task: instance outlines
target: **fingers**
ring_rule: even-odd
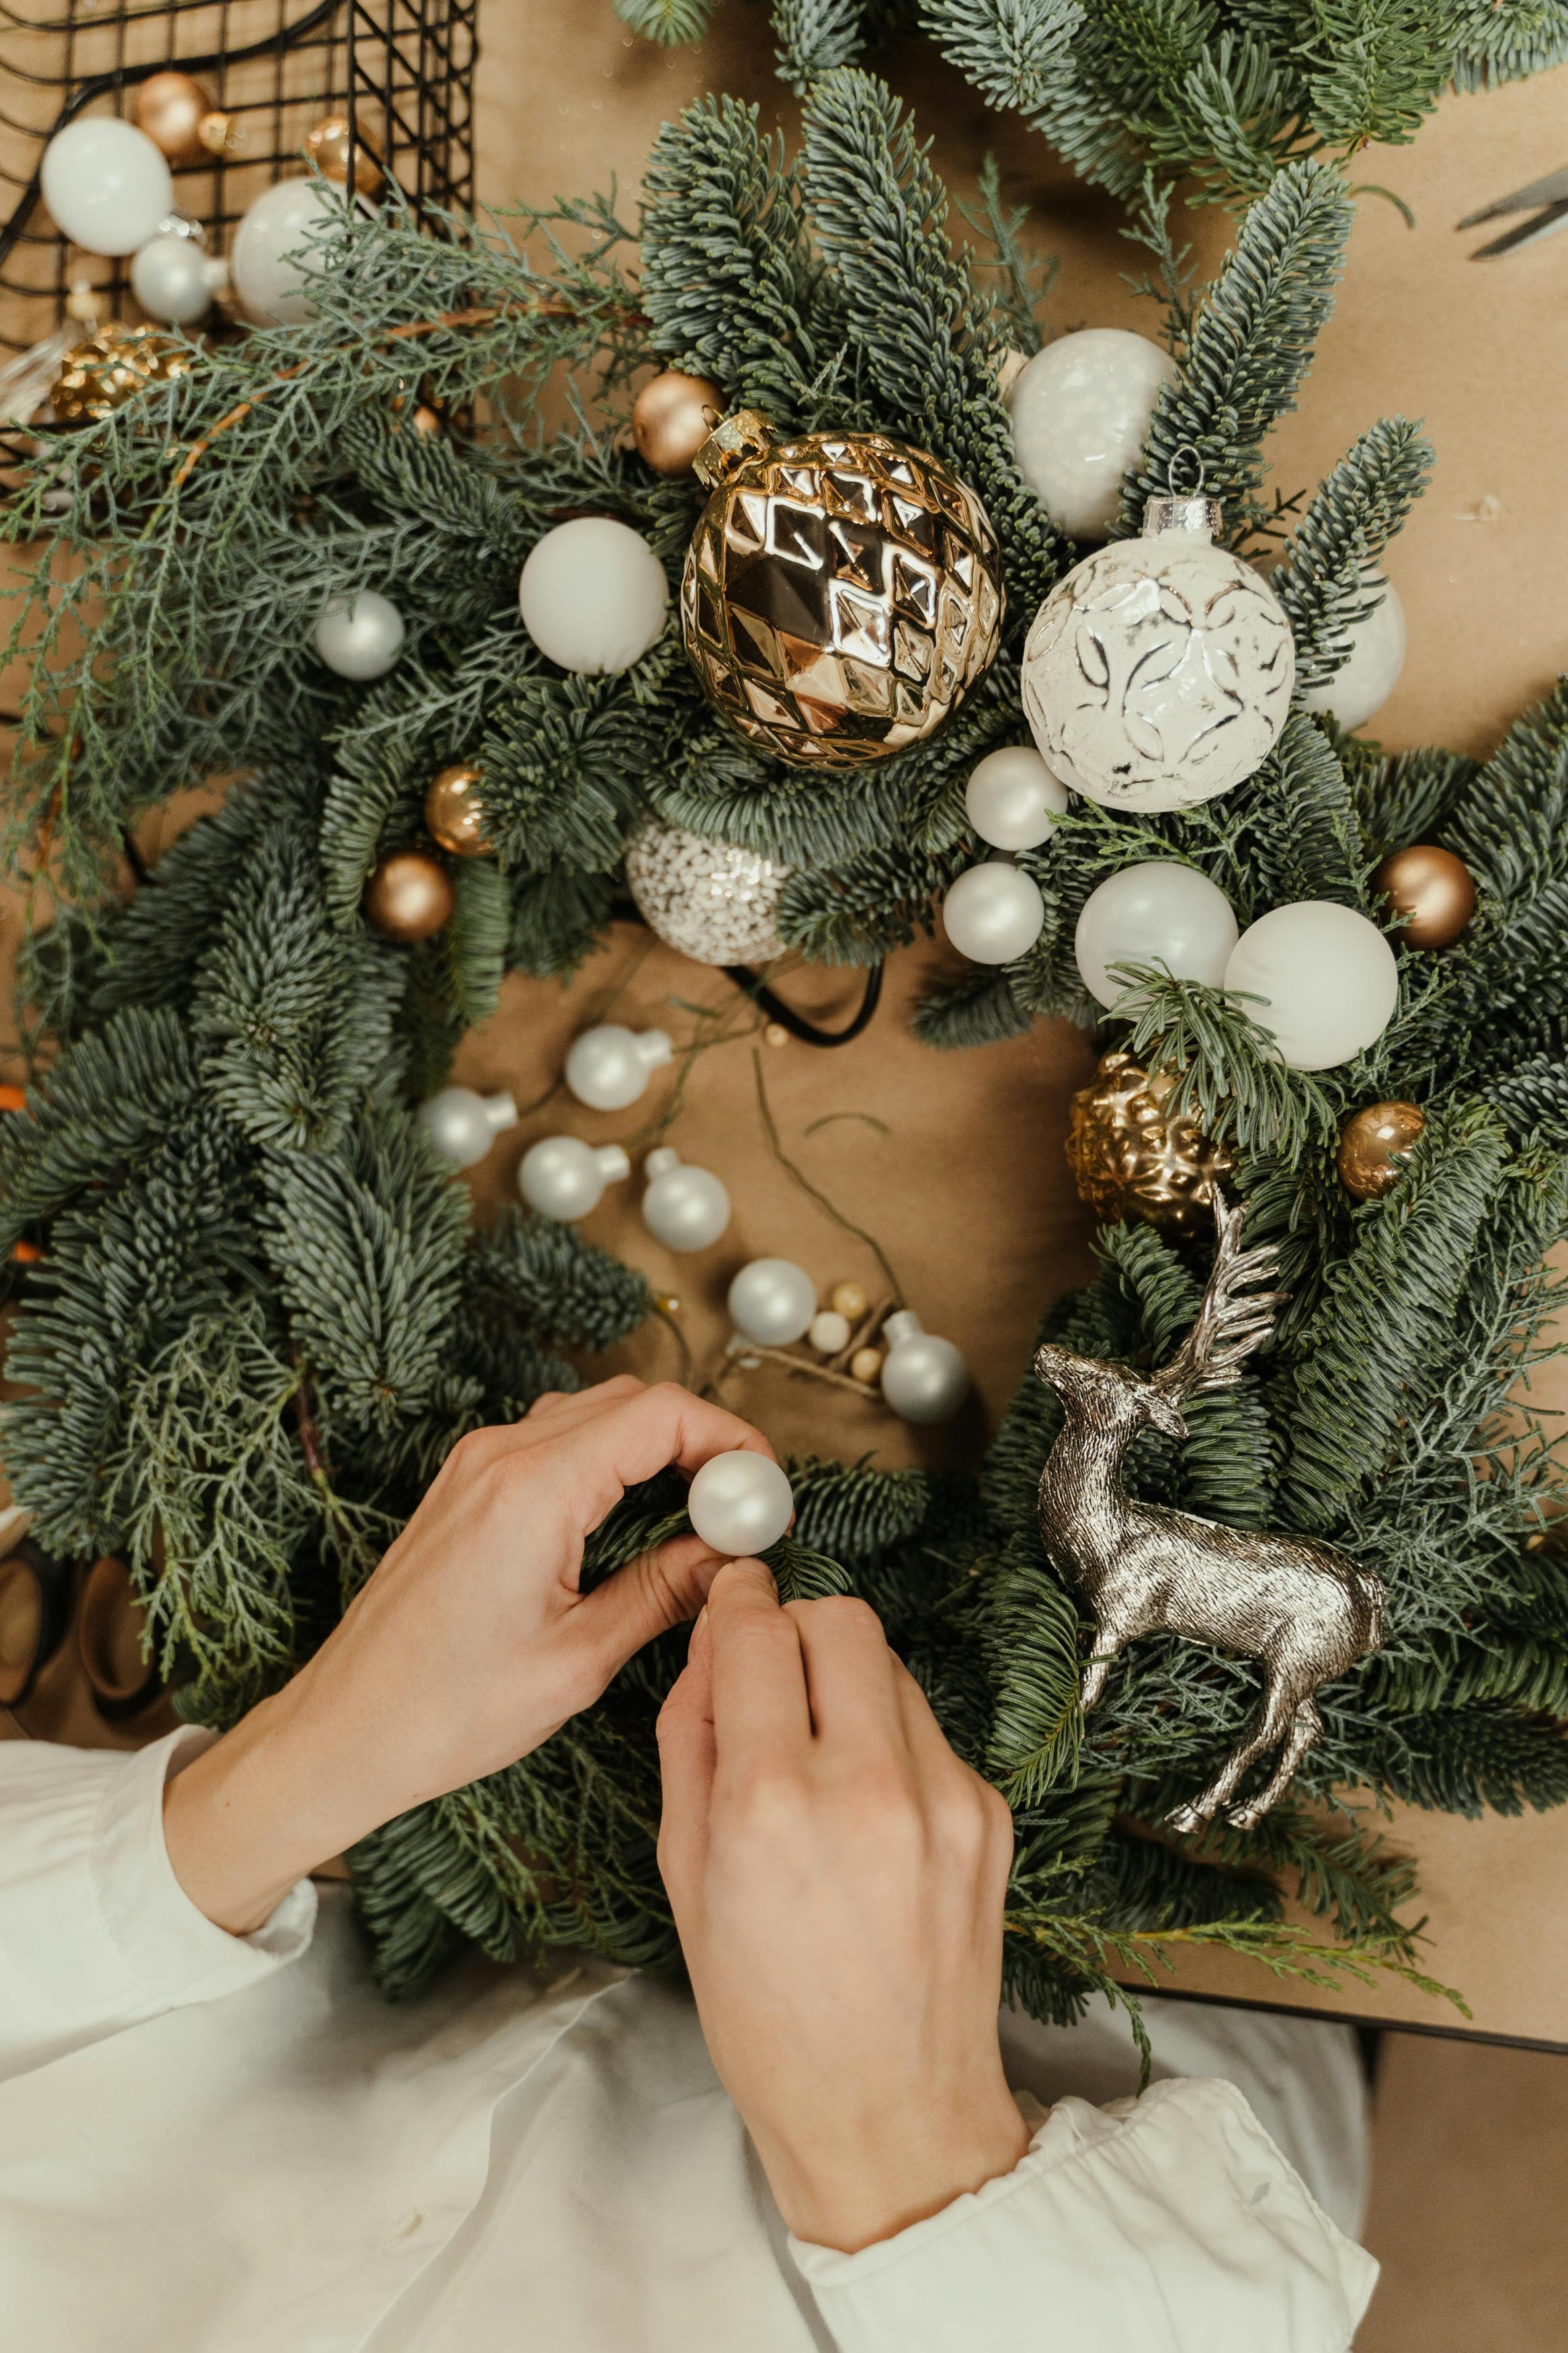
[[[785,1613],[794,1623],[803,1656],[812,1725],[817,1739],[841,1754],[850,1769],[874,1753],[902,1749],[906,1745],[905,1719],[894,1677],[902,1672],[889,1647],[880,1620],[866,1602],[847,1596],[791,1605]]]
[[[723,1557],[694,1534],[679,1535],[632,1560],[589,1592],[576,1607],[576,1625],[599,1659],[606,1683],[638,1650],[659,1634],[694,1617],[700,1609]]]
[[[576,1453],[577,1492],[582,1497],[584,1528],[595,1525],[629,1486],[640,1483],[671,1464],[692,1473],[715,1454],[740,1450],[753,1451],[776,1461],[773,1449],[758,1430],[733,1414],[673,1383],[662,1383],[615,1399],[613,1409],[563,1429],[564,1442]]]
[[[673,1903],[692,1887],[706,1850],[716,1751],[712,1703],[711,1645],[706,1611],[697,1621],[686,1666],[667,1698],[657,1723],[664,1797],[658,1860]]]
[[[804,1760],[811,1736],[811,1719],[798,1631],[793,1616],[780,1609],[772,1575],[761,1561],[742,1559],[727,1562],[718,1572],[710,1588],[705,1630],[711,1655],[712,1714],[721,1767],[740,1777]]]

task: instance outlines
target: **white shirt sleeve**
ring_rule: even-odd
[[[186,2004],[206,2001],[253,1983],[307,1949],[315,1920],[316,1892],[307,1880],[289,1891],[260,1929],[247,1937],[232,1936],[207,1919],[183,1892],[169,1861],[163,1834],[164,1781],[211,1742],[212,1734],[184,1727],[137,1753],[82,1750],[40,1742],[0,1742],[0,2080],[17,2075],[131,2025]]]
[[[1016,2168],[888,2241],[849,2255],[791,2240],[791,2251],[843,2353],[1345,2353],[1377,2280],[1377,2263],[1330,2222],[1231,2084],[1211,2079],[1177,2079],[1102,2109],[1073,2097],[1058,2102]]]

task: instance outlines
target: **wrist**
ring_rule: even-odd
[[[879,2113],[829,2137],[816,2136],[808,2147],[761,2148],[780,2211],[796,2239],[848,2253],[882,2242],[1013,2169],[1029,2147],[1030,2132],[1000,2076],[996,2087],[944,2119],[923,2108],[913,2114]]]

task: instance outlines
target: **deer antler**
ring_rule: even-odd
[[[1196,1318],[1175,1356],[1149,1377],[1152,1386],[1172,1397],[1185,1398],[1236,1384],[1245,1357],[1268,1339],[1273,1328],[1275,1309],[1290,1296],[1284,1292],[1247,1292],[1247,1288],[1275,1271],[1279,1250],[1270,1243],[1244,1251],[1239,1246],[1246,1205],[1227,1206],[1217,1183],[1213,1190],[1217,1237],[1216,1257]]]

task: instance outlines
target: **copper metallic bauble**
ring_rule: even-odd
[[[764,418],[745,410],[723,421],[698,456],[694,470],[712,491],[690,544],[682,584],[682,632],[687,649],[712,703],[744,735],[779,761],[808,767],[852,769],[887,756],[932,734],[991,664],[998,645],[1004,599],[996,540],[978,499],[933,458],[876,433],[820,434],[776,443]]]
[[[193,355],[157,329],[110,322],[72,350],[64,359],[50,398],[55,423],[71,427],[103,418],[151,385],[174,380],[189,371]]]
[[[327,180],[347,185],[351,143],[353,154],[354,185],[359,195],[374,195],[384,176],[378,142],[368,134],[363,125],[354,125],[352,135],[347,113],[331,115],[319,121],[307,134],[301,151]]]
[[[1422,950],[1449,945],[1466,929],[1475,911],[1478,892],[1468,870],[1456,855],[1433,844],[1415,844],[1392,853],[1382,861],[1373,877],[1373,892],[1385,895],[1397,914],[1407,918],[1394,935],[1400,943]]]
[[[192,168],[208,163],[226,152],[231,142],[232,118],[216,108],[211,93],[197,79],[171,68],[153,75],[138,88],[134,103],[134,121],[175,168]]]
[[[723,411],[721,389],[710,380],[668,369],[654,375],[637,393],[632,413],[632,434],[639,455],[654,471],[671,476],[691,472],[698,451],[704,446]]]
[[[1149,1071],[1122,1051],[1102,1055],[1096,1080],[1071,1098],[1066,1152],[1079,1194],[1104,1222],[1135,1219],[1171,1233],[1205,1230],[1211,1224],[1215,1182],[1230,1172],[1231,1157],[1226,1147],[1205,1137],[1190,1113],[1169,1109],[1177,1077],[1169,1071]]]
[[[466,859],[493,855],[493,846],[484,834],[484,815],[479,795],[483,779],[483,770],[474,762],[463,762],[446,766],[430,784],[425,801],[425,822],[433,839],[447,853]]]
[[[439,931],[450,918],[455,902],[452,883],[439,860],[419,850],[401,850],[384,857],[377,865],[365,889],[363,903],[367,920],[390,937],[405,944],[419,942]]]
[[[1403,1172],[1403,1161],[1424,1130],[1425,1119],[1420,1108],[1408,1101],[1394,1100],[1373,1103],[1352,1115],[1342,1131],[1338,1152],[1338,1170],[1345,1189],[1360,1201],[1373,1198],[1390,1191]]]

